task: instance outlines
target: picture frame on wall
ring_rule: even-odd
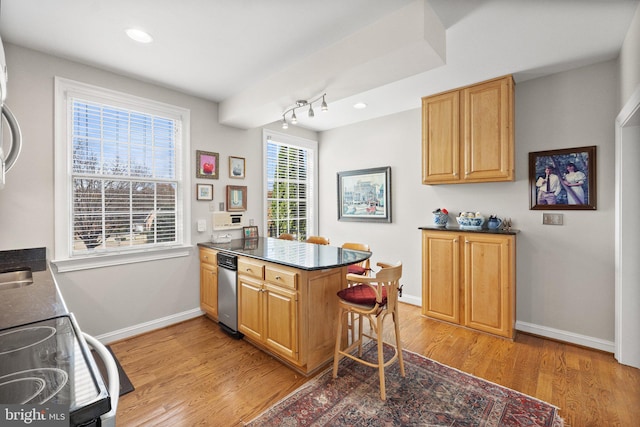
[[[202,201],[212,201],[213,199],[213,185],[209,184],[196,184],[196,190],[197,200]]]
[[[245,179],[245,158],[240,157],[230,156],[229,159],[229,178],[241,179]]]
[[[338,192],[338,221],[379,222],[392,223],[391,210],[391,166],[384,167],[338,172],[337,176]]]
[[[230,185],[226,187],[227,191],[227,211],[233,212],[234,211],[246,211],[247,207],[247,186],[232,186]]]
[[[219,179],[219,154],[217,153],[198,150],[196,152],[196,178]]]
[[[597,180],[596,157],[596,146],[581,147],[534,152],[529,152],[529,176],[530,210],[596,210],[596,184]]]

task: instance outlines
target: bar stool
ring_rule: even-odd
[[[330,243],[329,239],[325,237],[319,236],[308,236],[308,237],[305,241],[305,242],[310,243],[322,245],[329,245]]]
[[[348,273],[369,275],[370,271],[370,260],[369,258],[361,262],[347,266]],[[370,252],[370,248],[368,244],[359,243],[353,242],[347,242],[340,246],[344,249],[349,249]]]
[[[291,241],[295,240],[295,236],[293,234],[287,233],[283,233],[278,236],[278,239],[287,240],[291,240]]]
[[[347,272],[353,274],[370,275],[371,271],[370,264],[370,260],[369,258],[361,262],[347,266]],[[356,317],[355,313],[351,312],[347,323],[348,335],[348,342],[351,343],[355,338],[355,323]],[[340,246],[345,249],[364,251],[370,252],[370,248],[368,244],[353,242],[347,242]]]
[[[390,264],[380,262],[376,264],[382,268],[373,276],[364,276],[353,274],[347,274],[347,281],[353,285],[338,292],[339,302],[339,313],[333,369],[333,378],[337,378],[339,362],[342,357],[347,357],[365,365],[378,369],[380,384],[380,395],[382,400],[386,400],[384,368],[398,359],[401,377],[405,376],[399,328],[398,307],[398,297],[400,289],[399,280],[402,274],[402,263]],[[358,338],[345,349],[341,349],[343,320],[346,313],[354,313],[358,315]],[[377,341],[377,363],[370,362],[362,358],[362,352],[363,336]],[[383,333],[384,319],[390,314],[394,323],[395,333],[395,345],[384,342]],[[368,317],[375,335],[364,334],[362,326],[364,317]],[[395,354],[388,360],[384,361],[383,344],[392,345]],[[351,354],[355,348],[358,348],[357,355]]]

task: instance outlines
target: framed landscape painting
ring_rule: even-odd
[[[529,175],[530,209],[535,210],[596,210],[596,146],[591,146],[583,147],[536,152],[529,153]]]
[[[380,167],[376,168],[338,172],[338,221],[383,222],[391,223],[391,167]]]

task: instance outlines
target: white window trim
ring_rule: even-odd
[[[311,218],[307,224],[307,234],[312,235],[317,234],[318,227],[319,197],[318,166],[318,142],[313,140],[307,139],[286,134],[267,129],[263,129],[263,169],[264,173],[263,186],[263,206],[266,206],[268,194],[268,186],[266,177],[267,171],[267,143],[269,139],[296,147],[308,149],[314,151],[313,162],[313,184],[311,200],[314,206],[310,211]],[[263,230],[267,231],[267,216],[264,209],[262,213],[263,219]]]
[[[55,76],[54,139],[54,155],[55,159],[54,180],[55,243],[52,263],[56,266],[58,272],[62,272],[96,268],[186,256],[191,254],[190,200],[189,196],[191,183],[190,178],[190,111],[187,109]],[[143,105],[147,111],[155,111],[160,115],[182,121],[180,148],[177,153],[176,173],[181,174],[182,178],[178,186],[178,193],[182,199],[182,210],[178,212],[177,223],[178,232],[182,237],[182,243],[177,245],[107,253],[98,251],[94,254],[83,256],[71,256],[70,249],[71,212],[70,203],[72,196],[72,187],[70,181],[70,137],[68,101],[69,97],[100,99],[111,105],[132,109]]]

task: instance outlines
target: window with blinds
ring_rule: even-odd
[[[307,140],[294,141],[291,137],[285,137],[272,134],[266,137],[264,151],[265,155],[266,233],[268,237],[277,237],[283,233],[295,234],[298,240],[304,240],[308,235],[312,234],[315,227],[314,221],[315,200],[314,187],[316,163],[316,149],[314,144],[303,143]]]
[[[72,98],[71,103],[71,138],[72,142],[71,167],[71,188],[72,194],[71,229],[73,245],[72,254],[80,254],[94,251],[98,248],[107,251],[177,243],[177,191],[179,182],[176,172],[176,136],[180,128],[175,120],[80,99]]]

